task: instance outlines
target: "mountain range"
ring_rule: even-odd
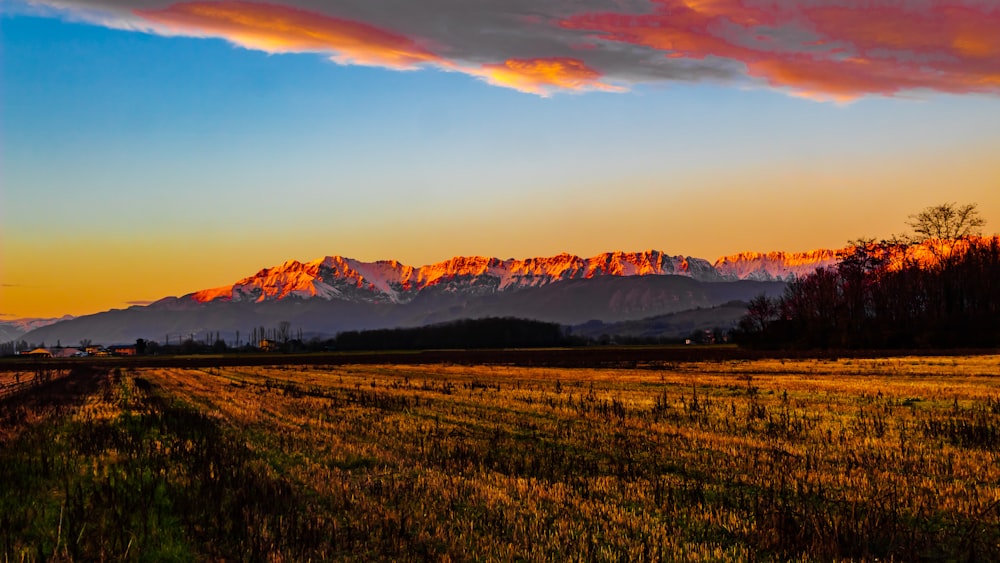
[[[74,317],[70,315],[66,315],[58,318],[18,318],[5,321],[0,321],[0,342],[6,342],[20,338],[23,335],[35,329],[50,325],[59,322],[73,319]]]
[[[571,255],[506,260],[484,257],[457,257],[438,263],[414,268],[394,260],[367,262],[332,255],[305,263],[293,260],[261,270],[230,285],[202,290],[179,297],[168,297],[151,304],[73,318],[31,330],[20,337],[31,342],[74,342],[84,339],[108,343],[131,342],[138,338],[160,341],[179,340],[215,332],[231,342],[240,330],[245,338],[256,327],[272,328],[284,320],[306,336],[331,336],[343,330],[414,326],[457,319],[495,316],[528,318],[570,325],[592,322],[613,323],[714,307],[764,294],[781,294],[787,282],[837,262],[842,250],[824,250],[802,253],[743,253],[720,258],[714,262],[652,250],[640,252],[610,252],[587,258]]]

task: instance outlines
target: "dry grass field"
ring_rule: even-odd
[[[777,561],[796,560],[1000,561],[1000,356],[876,359],[727,361],[671,364],[652,369],[570,369],[434,365],[299,366],[85,370],[0,402],[0,555],[4,561],[193,560],[306,561],[347,560],[507,561]]]

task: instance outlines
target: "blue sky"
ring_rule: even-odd
[[[867,94],[846,103],[813,101],[761,84],[715,80],[614,82],[625,92],[551,90],[548,97],[491,84],[485,78],[439,68],[404,70],[337,64],[316,53],[272,53],[240,47],[221,37],[185,37],[107,28],[66,12],[45,12],[7,1],[2,6],[2,268],[1,313],[23,316],[79,314],[224,284],[284,260],[339,254],[366,260],[394,258],[416,266],[465,253],[506,257],[652,248],[711,259],[738,251],[802,250],[840,245],[859,236],[885,236],[905,230],[906,216],[941,201],[977,202],[992,233],[1000,216],[1000,103],[992,93],[903,93],[889,97]]]

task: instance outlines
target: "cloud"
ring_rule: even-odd
[[[440,63],[441,59],[410,38],[365,23],[333,17],[288,6],[238,1],[186,2],[174,4],[162,9],[134,10],[135,14],[158,28],[180,35],[218,36],[244,47],[274,53],[299,52],[332,52],[335,60],[343,64],[371,65],[397,69],[411,69],[426,63]]]
[[[602,75],[578,59],[554,57],[552,58],[510,59],[501,64],[487,64],[482,66],[482,77],[491,84],[508,87],[527,92],[546,95],[553,90],[592,90],[621,91],[622,88],[601,82]]]
[[[848,99],[869,94],[892,95],[911,90],[930,90],[955,93],[1000,92],[1000,10],[986,3],[957,0],[875,1],[850,0],[785,3],[763,1],[727,2],[716,0],[657,0],[653,12],[634,16],[599,11],[580,14],[561,20],[560,25],[605,40],[645,46],[662,51],[666,56],[689,59],[716,57],[741,62],[747,75],[799,95],[831,99]]]
[[[768,87],[816,99],[848,100],[867,95],[891,96],[923,91],[999,94],[1000,86],[1000,7],[992,0],[711,0],[438,0],[290,0],[267,3],[233,1],[165,2],[158,0],[46,0],[40,3],[74,17],[103,25],[169,35],[223,38],[242,47],[277,53],[322,52],[341,64],[372,65],[395,69],[436,68],[470,74],[495,85],[543,95],[561,91],[617,91],[643,83],[705,82]]]

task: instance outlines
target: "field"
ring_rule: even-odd
[[[169,367],[79,366],[0,401],[0,556],[4,561],[195,560],[313,561],[333,560],[534,561],[821,560],[1000,561],[1000,356],[674,362],[620,369],[456,364]]]

